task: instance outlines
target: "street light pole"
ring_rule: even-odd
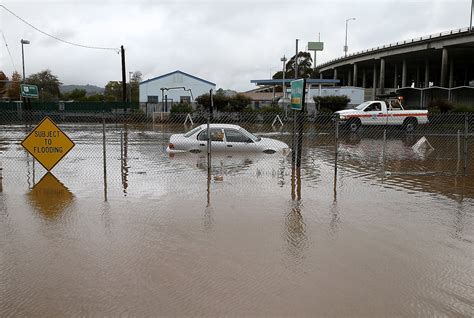
[[[285,64],[287,60],[287,59],[284,54],[284,56],[279,60],[281,60],[283,64],[282,73],[282,77],[283,81],[282,82],[283,98],[285,99],[286,97],[286,93],[285,76]]]
[[[473,18],[474,2],[474,0],[471,1],[470,22],[470,32],[474,31],[473,30],[472,22]]]
[[[352,20],[356,20],[356,18],[350,18],[345,20],[346,25],[345,36],[344,55],[345,54],[344,56],[347,57],[348,47],[347,41],[348,25],[348,21]]]
[[[25,80],[25,71],[24,54],[24,44],[30,44],[30,41],[22,39],[21,38],[22,54],[22,61],[23,81]]]
[[[131,88],[131,77],[133,73],[134,72],[129,71],[129,100],[130,106],[132,101]]]

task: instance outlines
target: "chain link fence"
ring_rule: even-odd
[[[349,175],[354,178],[381,178],[400,185],[406,183],[421,187],[430,181],[420,182],[425,177],[445,178],[473,176],[474,115],[453,113],[429,115],[427,124],[395,125],[392,118],[368,125],[353,125],[330,114],[302,115],[294,117],[292,112],[276,114],[264,113],[216,113],[210,116],[206,113],[145,115],[141,113],[109,112],[20,112],[14,110],[2,112],[0,119],[0,163],[2,167],[2,186],[20,189],[33,187],[46,171],[19,144],[45,116],[49,116],[75,142],[75,146],[52,172],[69,187],[80,187],[85,195],[95,196],[103,190],[105,195],[128,196],[130,191],[143,196],[164,194],[168,191],[193,191],[195,183],[220,182],[247,187],[257,187],[269,181],[282,187],[293,180],[296,146],[301,142],[301,170],[297,176],[303,180],[303,187],[313,188],[335,186],[339,175]],[[186,133],[207,123],[211,124],[211,133],[216,124],[237,125],[245,130],[240,135],[232,130],[233,126],[222,126],[221,136],[212,136],[209,159],[205,125],[189,138],[181,136],[177,139],[173,135]],[[255,147],[262,141],[267,142],[268,149]],[[189,144],[180,152],[180,142]]]

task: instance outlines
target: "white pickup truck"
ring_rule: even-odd
[[[352,109],[337,111],[336,113],[339,117],[340,123],[344,125],[354,132],[358,130],[361,125],[385,125],[402,126],[406,131],[410,132],[415,130],[418,124],[426,124],[428,121],[428,110],[405,110],[398,100],[392,100],[390,101],[368,101],[363,103]]]

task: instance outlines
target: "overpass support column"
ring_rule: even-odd
[[[398,87],[398,67],[396,63],[394,66],[394,89],[397,89]]]
[[[379,85],[380,89],[380,93],[382,94],[384,93],[385,83],[385,60],[386,59],[382,58],[380,60],[380,77],[379,81],[380,81]]]
[[[421,66],[417,65],[416,72],[416,78],[415,87],[419,88],[420,86],[421,88],[420,81],[420,67]]]
[[[337,80],[337,68],[334,68],[334,72],[333,79],[336,80]],[[336,86],[336,82],[335,84],[332,85],[335,86]]]
[[[347,84],[348,86],[352,86],[352,72],[349,68],[348,73]]]
[[[450,60],[449,75],[449,88],[452,88],[454,85],[454,64],[453,59]]]
[[[322,92],[322,84],[319,84],[318,87],[318,96],[321,96]],[[324,73],[320,72],[320,79],[323,79],[323,74]]]
[[[372,88],[373,86],[372,93],[372,100],[375,100],[377,87],[377,64],[378,63],[374,62],[373,73],[373,83]]]
[[[358,64],[354,63],[353,68],[353,86],[357,87],[358,86],[357,79],[358,74],[357,73],[357,65]]]
[[[448,52],[447,48],[443,48],[442,52],[441,71],[440,86],[442,87],[446,87],[447,85],[447,78],[448,72],[447,74],[448,64]]]
[[[425,68],[424,83],[424,87],[427,88],[429,87],[429,60],[427,59],[425,59]]]
[[[406,59],[403,59],[402,68],[402,85],[400,86],[405,87],[406,87],[407,71],[407,66]]]
[[[366,86],[366,70],[367,69],[363,68],[362,73],[362,87],[365,88],[366,88],[367,84]]]

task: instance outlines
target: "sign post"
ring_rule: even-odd
[[[49,117],[45,117],[21,143],[21,144],[48,172],[76,145]]]

